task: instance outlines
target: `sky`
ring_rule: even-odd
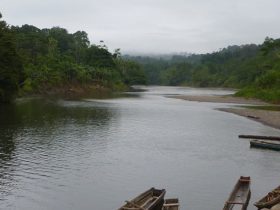
[[[8,24],[20,26],[24,24],[28,24],[33,25],[39,28],[49,28],[55,26],[65,28],[71,33],[82,30],[87,32],[91,43],[98,44],[100,40],[104,40],[110,51],[120,48],[122,53],[129,53],[140,54],[144,53],[157,54],[163,54],[184,52],[193,53],[204,53],[216,51],[229,45],[256,44],[261,44],[267,36],[273,38],[280,38],[280,29],[279,25],[280,17],[280,0],[77,0],[0,0],[0,10],[4,19]]]

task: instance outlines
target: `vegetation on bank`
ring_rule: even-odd
[[[66,29],[59,27],[40,29],[32,25],[10,26],[3,20],[0,13],[0,102],[9,102],[18,94],[54,93],[64,92],[69,93],[77,90],[78,94],[82,92],[101,90],[123,89],[134,84],[183,85],[205,87],[231,87],[241,89],[236,95],[251,98],[256,98],[280,104],[280,39],[266,38],[263,44],[259,45],[252,44],[237,46],[230,46],[213,53],[204,54],[176,55],[169,57],[127,56],[121,56],[119,48],[113,53],[109,52],[106,46],[102,40],[98,45],[90,43],[87,33],[83,31],[78,31],[70,34]]]
[[[280,39],[272,40],[274,39],[267,38],[264,43],[261,47],[261,55],[259,59],[259,63],[260,73],[253,82],[247,85],[235,95],[241,96],[250,97],[255,97],[267,101],[275,102],[276,103],[280,103]]]
[[[156,58],[141,56],[126,56],[126,59],[132,60],[141,63],[145,72],[147,75],[149,84],[166,85],[183,85],[203,87],[225,87],[238,88],[241,90],[235,95],[251,98],[257,98],[276,103],[280,103],[280,39],[276,39],[266,38],[263,44],[259,45],[252,44],[239,46],[230,46],[217,52],[205,54],[183,56],[177,55],[170,58],[166,58],[162,57]]]
[[[0,102],[8,102],[20,91],[21,94],[56,92],[65,89],[78,86],[80,90],[94,87],[98,87],[110,89],[122,89],[134,84],[146,84],[146,78],[141,66],[135,62],[122,59],[119,48],[114,53],[110,53],[102,40],[98,45],[90,44],[87,33],[83,31],[78,31],[74,33],[69,33],[66,29],[58,27],[54,27],[50,29],[40,29],[32,25],[14,26],[8,26],[5,21],[0,19]]]

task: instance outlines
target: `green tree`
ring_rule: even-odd
[[[11,100],[17,92],[19,84],[19,83],[22,79],[22,67],[20,59],[17,53],[16,53],[14,36],[10,29],[7,25],[5,21],[1,20],[2,16],[0,12],[0,102],[7,102],[11,101]]]
[[[114,64],[113,58],[111,54],[107,49],[93,45],[92,45],[87,49],[86,54],[86,64],[92,66],[102,68],[114,68],[115,66],[115,62]]]
[[[141,66],[137,62],[121,59],[123,58],[119,58],[115,60],[115,61],[117,68],[120,73],[121,77],[126,85],[133,85],[142,84],[142,85],[147,83],[147,78]]]

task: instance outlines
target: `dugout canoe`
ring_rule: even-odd
[[[257,208],[261,209],[262,208],[270,208],[278,203],[280,203],[280,186],[279,186],[270,192],[264,197],[255,203],[254,204]]]
[[[179,199],[177,198],[171,198],[169,199],[165,199],[162,209],[163,210],[179,210]]]
[[[250,142],[250,146],[253,147],[257,148],[268,149],[273,150],[280,151],[280,143],[276,143],[271,141],[265,140],[251,140]]]
[[[241,135],[237,136],[240,138],[251,139],[268,140],[275,141],[280,141],[280,137],[278,136],[267,136],[251,135]]]
[[[250,188],[250,184],[251,182],[250,177],[247,177],[241,176],[234,187],[228,199],[225,203],[223,210],[246,210],[250,199],[251,193]]]
[[[144,192],[130,201],[126,201],[126,204],[124,205],[120,208],[117,210],[161,210],[162,207],[164,202],[164,198],[166,191],[165,189],[158,189],[152,188]]]

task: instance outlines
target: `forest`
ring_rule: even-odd
[[[273,39],[267,37],[264,42],[260,45],[251,44],[238,46],[229,46],[216,52],[204,54],[193,54],[185,56],[175,55],[170,58],[161,57],[131,56],[127,55],[125,59],[135,61],[141,64],[148,79],[148,84],[162,85],[181,86],[212,87],[226,87],[240,89],[235,95],[250,98],[258,98],[268,102],[280,103],[280,39]]]
[[[139,84],[208,87],[227,87],[240,89],[235,95],[251,98],[257,98],[276,103],[280,103],[280,39],[266,38],[263,44],[258,45],[254,44],[229,46],[216,52],[204,54],[174,55],[170,57],[161,57],[121,55],[120,49],[116,49],[113,53],[109,52],[107,47],[102,39],[98,44],[91,44],[85,31],[70,33],[64,28],[56,27],[40,29],[32,25],[10,26],[3,20],[0,13],[0,102],[9,102],[18,95],[43,94],[75,89],[75,87],[82,87],[87,91],[91,88],[103,87],[112,90],[126,90],[129,86]]]
[[[91,44],[85,31],[78,31],[74,33],[69,33],[66,29],[59,27],[40,29],[31,25],[11,26],[1,19],[0,26],[0,102],[8,102],[18,95],[35,94],[47,94],[53,92],[61,92],[75,89],[75,87],[83,87],[87,92],[91,88],[103,87],[112,90],[123,90],[132,85],[137,84],[146,84],[146,78],[144,72],[139,64],[133,61],[125,60],[121,58],[120,49],[116,49],[114,53],[110,53],[102,40],[97,44]]]

